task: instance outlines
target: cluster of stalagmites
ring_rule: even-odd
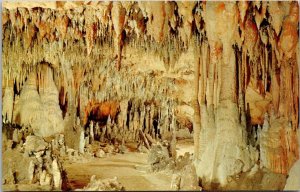
[[[176,190],[197,190],[201,189],[199,185],[199,180],[196,174],[195,166],[193,164],[193,158],[191,154],[187,152],[183,155],[179,155],[177,158],[176,150],[174,154],[173,147],[174,147],[172,141],[171,143],[165,142],[157,143],[152,146],[148,156],[148,162],[149,166],[148,171],[153,172],[157,172],[162,171],[169,172],[172,176],[171,185],[171,189]],[[176,148],[176,143],[175,146]]]
[[[63,182],[66,178],[60,159],[62,155],[63,157],[67,152],[64,142],[64,136],[61,134],[57,135],[47,142],[41,137],[33,135],[31,127],[12,127],[6,124],[5,126],[6,130],[3,135],[3,172],[3,178],[2,183],[7,185],[16,184],[26,184],[39,185],[45,190],[61,190],[63,186]]]
[[[67,145],[82,152],[93,140],[106,141],[142,141],[147,149],[150,141],[165,137],[175,141],[177,128],[183,126],[193,131],[195,145],[194,164],[204,187],[208,189],[216,187],[211,183],[219,183],[221,188],[236,182],[235,175],[242,175],[253,181],[262,172],[285,177],[294,163],[299,157],[297,138],[299,115],[299,83],[298,20],[299,6],[297,2],[257,2],[166,2],[62,2],[39,5],[6,3],[2,13],[3,37],[3,75],[2,79],[3,99],[3,120],[25,126],[30,125],[35,135],[46,136],[64,132]],[[98,152],[98,156],[102,156],[103,152]],[[256,189],[263,186],[251,186]],[[283,187],[278,185],[274,189]]]
[[[106,70],[104,74],[100,74],[100,80],[95,82],[91,79],[84,82],[94,82],[94,84],[98,83],[95,89],[93,84],[91,91],[89,86],[82,86],[80,94],[80,106],[85,106],[84,110],[81,111],[80,118],[85,126],[91,121],[99,122],[96,132],[101,132],[103,141],[104,137],[110,139],[118,137],[118,139],[123,138],[127,141],[137,141],[139,137],[139,130],[142,130],[145,134],[149,134],[153,137],[158,137],[158,134],[164,135],[164,133],[170,132],[170,124],[175,115],[172,110],[175,106],[177,104],[168,97],[173,90],[171,81],[163,81],[165,80],[155,78],[155,76],[144,76],[140,75],[134,76],[130,76],[126,73],[116,74],[113,69],[106,65]],[[106,126],[102,127],[104,123]],[[99,85],[100,89],[97,90]]]
[[[5,131],[3,133],[3,161],[4,163],[2,184],[7,186],[16,185],[31,185],[37,187],[30,189],[49,190],[66,190],[70,189],[67,174],[63,167],[64,161],[77,162],[81,162],[88,161],[92,158],[101,158],[118,153],[125,153],[129,152],[126,146],[114,143],[114,145],[106,144],[99,146],[99,143],[95,143],[84,140],[78,140],[80,146],[79,151],[65,146],[64,134],[58,134],[45,138],[34,135],[31,127],[24,127],[14,126],[10,124],[4,124]],[[91,183],[84,188],[78,190],[124,190],[124,188],[114,177],[113,179],[99,180],[91,179]],[[140,152],[148,152],[148,148],[143,151]]]

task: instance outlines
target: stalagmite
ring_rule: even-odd
[[[150,114],[150,123],[149,121],[150,126],[149,129],[153,131],[150,131],[151,136],[156,136],[154,134],[154,130],[153,125],[155,110],[154,112],[155,108],[154,104],[151,104],[149,114],[150,112],[149,116]]]
[[[13,132],[13,139],[12,140],[17,143],[19,142],[18,133],[18,129],[15,129]]]
[[[171,155],[175,160],[176,158],[176,129],[175,124],[174,113],[172,116],[171,128],[172,132],[172,138],[170,143],[170,147]]]
[[[35,165],[33,161],[30,161],[30,163],[28,169],[28,173],[29,183],[32,183],[34,175],[34,173]]]
[[[90,131],[89,132],[90,139],[89,137],[89,140],[91,144],[94,140],[94,124],[92,120],[89,127]]]
[[[42,174],[40,176],[40,185],[42,186],[46,185],[50,185],[51,180],[51,176],[45,171],[47,170],[43,170]]]
[[[194,110],[193,126],[194,132],[194,139],[195,155],[195,159],[199,158],[199,148],[200,150],[199,142],[200,144],[199,139],[201,127],[200,120],[201,122],[200,114],[199,95],[199,93],[201,97],[202,95],[199,89],[200,73],[199,75],[200,69],[200,60],[199,58],[194,60],[194,70],[195,68],[194,77],[194,82],[195,80],[194,86],[195,86],[194,90],[194,94],[192,102]]]
[[[13,108],[13,100],[14,96],[13,93],[14,95],[13,87],[9,87],[7,86],[4,91],[4,96],[2,102],[3,100],[2,117],[6,120],[4,121],[11,122],[12,122]]]
[[[111,120],[110,115],[107,120],[106,130],[107,128],[106,133],[107,137],[110,141],[112,138],[112,125],[113,127]]]
[[[57,161],[55,158],[52,163],[52,172],[53,176],[54,186],[56,189],[60,189],[62,184],[61,175],[58,165]]]
[[[85,141],[84,135],[84,131],[81,131],[79,143],[79,151],[82,155],[84,153]]]
[[[100,136],[100,142],[104,142],[105,137],[106,133],[106,127],[105,125],[102,129],[102,132]]]
[[[84,145],[85,143],[84,147],[87,148],[89,146],[90,142],[90,137],[88,136],[87,135],[84,139]]]
[[[100,124],[96,123],[95,130],[95,136],[99,137],[100,133],[100,130],[99,125]]]

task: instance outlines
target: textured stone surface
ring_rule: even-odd
[[[48,143],[44,141],[44,139],[40,137],[36,136],[27,136],[26,138],[26,142],[24,143],[25,147],[25,152],[29,154],[27,155],[30,155],[37,152],[44,151],[45,151],[48,146]]]
[[[106,179],[100,180],[102,179],[97,179],[95,175],[93,175],[90,180],[90,182],[87,186],[82,189],[77,189],[80,191],[123,191],[126,189],[121,185],[123,184],[119,183],[117,177],[110,179]]]
[[[172,141],[172,152],[176,142],[174,138],[182,136],[179,130],[186,129],[193,135],[195,144],[194,163],[197,174],[205,188],[240,189],[235,178],[241,176],[244,183],[250,182],[261,183],[256,189],[265,189],[269,187],[264,184],[273,179],[279,182],[273,189],[281,189],[290,170],[299,157],[299,148],[297,134],[299,127],[299,57],[298,26],[299,2],[257,2],[47,2],[4,2],[2,14],[3,39],[2,62],[3,118],[4,122],[30,127],[36,136],[48,137],[64,132],[67,146],[80,150],[81,155],[95,141],[108,142],[115,145],[104,149],[110,153],[115,152],[121,142],[138,142],[149,149],[160,138]],[[4,144],[10,148],[20,141],[15,130],[13,141],[9,140]],[[47,174],[41,172],[42,183],[48,183]],[[159,155],[155,155],[150,162],[155,164]],[[259,175],[255,181],[250,175]]]

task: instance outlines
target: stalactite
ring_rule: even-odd
[[[120,135],[128,140],[135,141],[140,139],[139,130],[153,138],[156,134],[152,123],[157,120],[160,134],[165,138],[174,131],[176,119],[172,110],[183,103],[190,106],[194,105],[194,125],[195,157],[198,175],[203,180],[220,182],[222,186],[227,184],[227,178],[239,174],[245,174],[257,163],[275,173],[287,174],[298,155],[296,134],[299,120],[298,108],[299,104],[298,83],[299,54],[297,50],[298,40],[298,19],[299,5],[295,2],[240,2],[236,3],[210,2],[136,2],[102,2],[96,7],[85,4],[73,9],[27,8],[4,7],[2,15],[3,37],[2,59],[3,63],[3,115],[10,122],[29,122],[29,119],[18,119],[18,113],[24,113],[20,104],[26,105],[24,98],[30,94],[40,102],[35,104],[38,109],[31,109],[38,111],[47,100],[37,99],[41,94],[44,98],[49,85],[56,87],[59,100],[56,104],[66,106],[66,115],[63,119],[66,133],[72,133],[78,112],[82,127],[92,122],[88,117],[90,111],[84,111],[92,104],[116,101],[120,106],[117,118],[110,114],[106,123],[99,120],[100,141],[116,138]],[[180,83],[185,81],[194,85],[195,94],[192,100],[180,98],[184,91],[189,94],[189,87],[182,91]],[[189,68],[193,64],[194,80],[182,68]],[[89,131],[90,136],[98,137],[98,127]],[[226,169],[233,166],[230,162],[238,159],[241,163],[230,169]],[[182,62],[179,58],[185,54],[189,55]],[[32,122],[41,114],[34,113]],[[256,159],[256,153],[261,153],[261,160]],[[41,66],[45,61],[51,68]],[[279,150],[281,157],[275,155]],[[260,147],[260,152],[253,147]],[[84,153],[82,145],[80,151]]]

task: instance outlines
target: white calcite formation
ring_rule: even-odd
[[[97,179],[95,175],[93,175],[92,177],[91,175],[90,181],[88,184],[88,185],[81,189],[77,189],[76,191],[124,191],[125,189],[125,187],[118,181],[117,177],[105,179]]]
[[[53,174],[54,187],[57,189],[61,189],[62,181],[61,173],[57,162],[57,159],[54,159],[52,163],[52,176]]]
[[[80,134],[79,145],[79,152],[83,154],[84,153],[85,141],[84,136],[84,132],[83,130]]]
[[[3,101],[2,106],[3,104],[2,110],[2,114],[4,122],[12,122],[12,116],[14,100],[14,95],[13,86],[6,88],[3,93],[4,93]]]
[[[3,184],[18,184],[37,185],[47,187],[44,189],[56,189],[54,190],[62,189],[63,174],[62,172],[63,170],[60,162],[61,158],[66,153],[62,153],[62,149],[66,150],[64,146],[63,135],[56,135],[56,138],[51,141],[50,143],[46,141],[41,137],[33,135],[30,135],[25,138],[25,143],[23,144],[13,141],[15,145],[11,148],[3,151],[3,158],[4,166],[3,173]],[[18,131],[24,134],[24,129]]]
[[[58,92],[56,87],[53,81],[52,69],[51,69],[44,65],[41,65],[41,72],[38,77],[33,73],[31,73],[26,82],[19,97],[15,102],[13,113],[14,122],[19,124],[23,126],[31,126],[33,130],[35,135],[46,137],[54,134],[63,132],[64,128],[62,115],[57,98],[58,98]]]
[[[143,142],[148,149],[159,138],[168,139],[174,146],[180,129],[187,129],[193,134],[195,147],[194,164],[198,176],[204,189],[242,189],[244,185],[236,185],[238,176],[244,177],[243,183],[263,183],[252,187],[255,189],[269,189],[262,174],[285,179],[292,167],[299,157],[297,132],[299,128],[299,45],[298,37],[299,13],[299,2],[256,1],[252,2],[118,2],[77,2],[4,2],[2,13],[3,42],[2,59],[3,121],[33,128],[34,135],[46,137],[59,133],[65,134],[66,144],[82,153],[87,146],[95,140],[103,142],[130,141]],[[55,162],[53,171],[55,187],[60,187],[61,179],[57,174]],[[40,178],[41,184],[47,184],[49,180],[46,173],[41,172]],[[281,184],[275,184],[272,189],[282,189]]]

